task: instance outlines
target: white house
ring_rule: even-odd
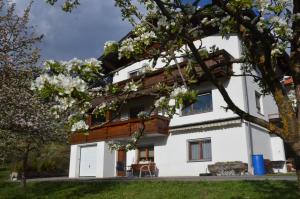
[[[253,154],[262,154],[264,158],[273,161],[285,161],[285,152],[282,139],[268,134],[266,129],[242,120],[237,115],[230,111],[225,111],[226,104],[218,90],[209,81],[203,81],[197,88],[199,92],[198,101],[189,107],[179,111],[170,121],[160,115],[154,115],[146,125],[145,136],[141,139],[138,149],[130,151],[109,151],[108,141],[115,140],[126,143],[130,137],[130,133],[137,127],[138,123],[135,118],[136,114],[142,110],[147,111],[153,101],[151,96],[138,96],[130,101],[122,111],[121,116],[103,128],[91,127],[89,136],[79,135],[74,135],[71,141],[71,150],[69,176],[71,178],[90,176],[102,178],[106,177],[125,176],[125,171],[120,168],[142,165],[148,162],[154,162],[158,170],[158,176],[197,176],[202,173],[209,173],[207,165],[218,162],[241,161],[248,164],[250,174],[252,167],[251,158]],[[258,86],[251,77],[238,76],[232,77],[221,77],[226,89],[234,102],[242,109],[258,117],[268,120],[270,116],[276,116],[278,111],[272,96],[263,96]],[[206,48],[215,45],[235,58],[239,58],[242,53],[241,45],[238,37],[233,35],[229,39],[225,39],[220,36],[210,36],[202,40]],[[137,78],[138,72],[144,62],[138,62],[120,70],[114,75],[113,83],[121,83],[131,78]],[[235,74],[242,74],[240,64],[233,64],[232,69]],[[285,164],[279,171],[286,172]],[[91,125],[98,122],[92,120]],[[149,80],[157,76],[148,77]]]

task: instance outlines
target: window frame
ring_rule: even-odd
[[[206,137],[208,138],[191,139],[187,140],[187,162],[211,162],[213,158],[212,155],[212,141],[211,137]],[[191,143],[197,143],[195,142],[199,143],[202,142],[202,143],[206,141],[210,141],[210,159],[206,159],[202,158],[202,159],[192,160],[191,158],[192,154],[190,153],[192,153],[191,148]],[[203,157],[203,148],[201,149],[202,153],[202,157]]]
[[[135,77],[139,75],[139,70],[135,70],[128,72],[129,79],[130,78]]]
[[[213,102],[212,91],[206,91],[208,92],[203,92],[197,95],[197,98],[201,96],[207,95],[210,94],[211,96],[211,109],[206,111],[194,111],[194,110],[190,112],[186,113],[185,114],[184,109],[186,109],[190,107],[193,107],[197,101],[189,106],[184,108],[181,108],[180,111],[180,116],[188,116],[192,115],[205,113],[212,112],[213,112]]]
[[[137,147],[137,163],[144,162],[140,160],[140,151],[142,148],[146,149],[146,163],[147,161],[149,162],[153,162],[155,161],[154,146],[155,145],[145,145]],[[150,158],[149,155],[150,148],[153,148],[153,157],[150,157],[154,160],[153,161],[148,159]]]
[[[262,114],[260,115],[264,115],[263,110],[263,101],[262,94],[257,91],[255,91],[255,104],[257,113]]]
[[[128,78],[132,78],[142,75],[143,71],[142,73],[143,69],[143,67],[133,70],[129,71],[128,74]]]

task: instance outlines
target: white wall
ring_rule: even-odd
[[[285,155],[284,146],[283,140],[279,137],[275,136],[271,136],[272,155],[272,160],[277,161],[283,161],[281,160],[285,161],[286,159]]]
[[[221,107],[226,107],[226,104],[221,95],[212,85],[206,82],[199,85],[204,91],[212,90],[213,104],[213,112],[205,113],[197,115],[188,116],[182,117],[174,117],[170,124],[172,126],[211,120],[231,117],[236,115],[230,111],[226,111]],[[237,36],[232,35],[229,39],[222,38],[221,36],[216,35],[204,38],[200,44],[200,40],[194,42],[197,47],[201,44],[201,45],[209,50],[209,48],[214,45],[220,49],[224,49],[235,58],[240,58],[242,51],[240,42]],[[263,115],[258,113],[256,109],[255,98],[255,91],[260,91],[259,86],[254,82],[252,77],[247,77],[247,86],[249,101],[250,113],[258,117],[268,120],[268,114],[278,113],[277,107],[274,101],[272,96],[268,95],[263,97]],[[243,92],[244,88],[243,81],[244,81],[243,77],[231,77],[229,81],[224,82],[225,87],[232,99],[235,104],[243,110],[245,110],[246,104]],[[119,71],[114,77],[114,82],[122,81],[129,78],[128,72],[135,70],[142,67],[144,63],[148,62],[148,59],[140,62],[135,63]],[[240,64],[233,64],[233,71],[237,74],[242,74]],[[156,69],[165,65],[162,62],[158,61]]]
[[[70,178],[74,178],[79,176],[79,168],[80,152],[80,147],[79,149],[78,145],[71,145],[70,153],[70,157],[69,172],[69,176]]]
[[[115,156],[116,152],[110,152],[107,143],[104,141],[101,142],[91,143],[86,144],[72,145],[71,146],[70,158],[69,177],[72,178],[79,177],[80,175],[79,166],[80,168],[80,147],[86,146],[95,145],[97,146],[96,159],[96,175],[95,177],[103,178],[104,177],[114,177],[115,175]]]
[[[108,144],[105,141],[104,148],[104,160],[105,160],[103,164],[103,177],[113,177],[115,176],[116,168],[116,151],[111,151],[109,148]]]
[[[159,176],[198,176],[199,174],[208,172],[207,165],[217,162],[228,161],[241,161],[247,163],[248,161],[248,153],[245,128],[241,125],[237,126],[233,126],[230,128],[221,128],[199,132],[174,134],[171,133],[168,137],[162,138],[143,138],[141,141],[141,145],[145,145],[154,144],[154,158],[156,165],[159,170]],[[202,162],[188,162],[188,140],[195,139],[200,139],[202,138],[211,138],[212,154],[212,161]],[[136,162],[136,151],[131,151],[127,153],[127,165],[130,166],[132,162]]]
[[[222,119],[235,117],[238,116],[231,111],[229,110],[227,111],[223,108],[228,106],[227,105],[223,98],[217,89],[215,89],[213,85],[211,83],[207,82],[206,83],[202,83],[200,86],[200,90],[207,91],[211,90],[212,94],[213,111],[204,113],[190,115],[186,116],[174,115],[173,119],[170,122],[170,126],[175,126],[187,124],[191,124],[199,122],[208,121],[219,119]],[[228,83],[226,87],[226,89],[234,102],[242,109],[244,109],[245,104],[244,106],[242,87],[242,83],[240,78],[231,78]]]
[[[169,136],[166,147],[161,146],[157,148],[156,154],[159,154],[159,158],[156,158],[158,168],[160,168],[160,176],[170,176],[174,175],[183,176],[196,176],[200,173],[204,173],[208,172],[207,167],[208,164],[212,164],[216,162],[233,161],[237,161],[248,162],[247,147],[244,128],[240,127],[233,127],[235,128],[220,129],[216,129],[212,131],[199,132],[184,134],[173,134]],[[188,149],[187,151],[188,144],[187,140],[193,139],[204,138],[208,138],[209,137],[211,138],[212,154],[212,162],[188,162]]]
[[[260,127],[251,124],[251,128],[253,140],[253,154],[262,154],[264,157],[264,159],[268,159],[272,161],[281,161],[285,162],[285,151],[283,141],[280,137],[273,135],[268,134],[267,131]],[[285,173],[287,172],[286,165],[284,162],[282,169],[274,169],[274,172],[280,172]]]
[[[126,166],[129,167],[133,164],[136,164],[137,162],[137,157],[136,150],[130,150],[132,151],[128,151],[126,154]]]
[[[202,91],[212,91],[213,111],[205,113],[192,115],[188,116],[181,116],[175,115],[171,121],[169,126],[175,126],[184,124],[188,124],[205,121],[227,118],[236,116],[233,112],[228,109],[227,113],[223,107],[227,106],[223,98],[219,92],[212,84],[207,82],[204,82],[199,85]],[[232,36],[228,39],[223,38],[220,36],[210,36],[202,40],[202,45],[208,49],[215,44],[219,49],[225,49],[229,53],[235,58],[239,58],[241,54],[240,49],[240,45],[239,40],[237,36]],[[231,77],[229,81],[224,81],[225,87],[232,99],[236,104],[239,107],[244,110],[245,108],[245,104],[243,98],[243,90],[242,77]],[[138,62],[131,65],[119,71],[114,77],[114,82],[122,81],[128,78],[128,72],[135,70],[142,67],[143,63],[148,62],[147,61]],[[240,73],[240,64],[233,64],[233,71],[239,73]],[[164,63],[158,62],[158,68],[163,66]],[[195,45],[199,47],[200,42],[196,40]],[[122,119],[126,117],[125,110],[122,115]],[[133,103],[137,103],[136,101]]]
[[[271,142],[272,160],[275,161],[286,161],[284,145],[283,140],[277,136],[271,136]],[[274,169],[274,172],[278,172],[285,173],[287,172],[287,168],[285,163],[281,169]]]
[[[270,95],[262,96],[263,100],[262,101],[262,106],[263,112],[261,113],[259,113],[256,107],[255,95],[255,91],[261,93],[261,90],[257,83],[255,83],[252,77],[248,77],[246,78],[247,82],[247,86],[249,105],[249,113],[257,117],[262,118],[268,121],[269,119],[268,115],[270,114],[274,114],[278,113],[278,109],[274,99],[272,95]],[[257,75],[256,73],[253,74]]]
[[[272,160],[271,140],[271,138],[269,134],[266,131],[259,127],[252,125],[250,125],[251,127],[253,142],[253,154],[261,154],[265,157],[263,158],[266,159]]]

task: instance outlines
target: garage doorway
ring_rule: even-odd
[[[95,145],[91,146],[86,146],[80,147],[80,165],[79,176],[82,177],[96,177],[96,164],[97,150],[97,146]]]

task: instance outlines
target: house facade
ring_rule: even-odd
[[[151,105],[154,101],[153,97],[141,94],[131,98],[122,110],[120,115],[105,126],[97,127],[97,119],[90,118],[90,135],[74,134],[71,138],[71,148],[69,178],[84,177],[100,177],[98,178],[121,176],[126,175],[126,170],[134,166],[147,164],[151,162],[155,163],[158,176],[199,176],[199,174],[208,173],[208,165],[218,162],[240,161],[248,164],[248,172],[252,173],[252,154],[261,154],[270,161],[285,162],[284,144],[281,138],[268,134],[266,129],[243,120],[229,110],[225,111],[226,104],[218,90],[208,81],[204,80],[193,88],[199,91],[197,102],[186,108],[178,110],[172,119],[165,117],[163,112],[155,111],[151,118],[145,122],[145,134],[141,139],[137,149],[129,151],[109,151],[108,142],[115,141],[126,143],[132,134],[140,125],[137,115],[140,111],[149,111]],[[226,76],[229,69],[235,74],[242,74],[241,64],[226,64],[228,57],[239,58],[242,53],[241,45],[237,36],[233,35],[227,39],[217,36],[209,36],[202,41],[207,48],[214,45],[225,52],[225,56],[221,56],[207,60],[207,63],[219,66],[214,69],[216,74],[222,81],[229,94],[238,107],[251,114],[266,120],[278,118],[278,111],[272,96],[263,96],[258,86],[251,77],[237,76]],[[132,79],[138,79],[140,71],[145,61],[141,61],[130,65],[120,70],[114,75],[113,82],[120,85]],[[155,72],[145,78],[143,84],[146,90],[159,82],[169,82],[160,68],[163,64],[159,62]],[[276,171],[286,172],[286,167],[283,163]],[[107,120],[114,113],[106,115]],[[175,69],[173,75],[178,75]]]

